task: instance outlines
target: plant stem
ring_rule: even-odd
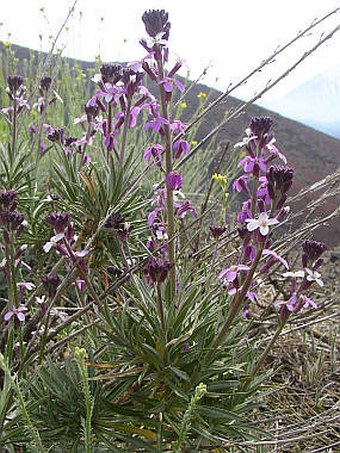
[[[253,368],[250,374],[253,380],[254,378],[266,359],[272,347],[279,336],[285,324],[286,323],[280,323],[277,328],[272,338],[268,344],[260,357],[258,361]]]
[[[212,352],[215,352],[218,346],[223,342],[228,329],[239,312],[243,302],[246,294],[252,282],[253,276],[256,270],[258,264],[261,258],[263,249],[264,247],[264,243],[262,243],[258,250],[253,261],[252,265],[242,286],[240,293],[237,295],[235,297],[231,304],[229,312],[220,332],[216,338],[212,345]]]
[[[167,232],[169,240],[169,260],[175,263],[175,245],[174,240],[175,230],[174,209],[173,192],[169,187],[168,180],[168,176],[171,171],[173,166],[172,155],[172,145],[170,133],[170,129],[168,124],[164,124],[166,150],[165,155],[166,159],[165,178],[167,210]],[[162,117],[169,122],[168,103],[165,97],[165,91],[162,84],[159,85],[160,90],[161,106]],[[174,300],[176,285],[176,270],[174,265],[170,270],[170,300]],[[164,73],[162,61],[158,60],[158,78],[160,82],[164,77]]]
[[[17,125],[17,104],[16,99],[14,99],[13,104],[13,119],[12,138],[12,149],[10,154],[11,158],[11,162],[13,162],[15,155],[16,145]]]
[[[165,320],[164,307],[162,299],[161,288],[159,283],[156,284],[157,288],[157,294],[159,310],[161,324],[164,336],[164,339],[166,343],[166,327]]]
[[[125,114],[123,131],[122,138],[120,154],[120,160],[121,166],[123,166],[125,151],[126,145],[126,141],[127,133],[129,126],[131,111],[131,99],[129,98],[128,100]]]

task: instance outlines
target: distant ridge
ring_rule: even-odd
[[[277,102],[272,105],[273,109],[287,116],[331,135],[340,139],[340,65],[339,65],[318,74],[296,87],[284,96]]]

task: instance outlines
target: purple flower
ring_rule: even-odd
[[[183,121],[176,119],[172,124],[171,122],[170,128],[172,131],[174,136],[176,136],[185,132],[186,126],[186,124],[182,122]]]
[[[173,267],[174,263],[166,259],[159,258],[149,257],[146,263],[143,268],[143,271],[146,275],[147,281],[150,281],[154,283],[163,283],[165,280],[171,268]]]
[[[149,162],[150,162],[151,157],[153,157],[156,165],[160,167],[161,167],[162,163],[162,155],[165,151],[165,149],[162,145],[158,144],[148,146],[144,153],[144,157],[148,163]]]
[[[28,310],[25,306],[21,305],[17,306],[19,307],[12,307],[12,309],[7,312],[4,316],[4,320],[7,321],[11,319],[12,317],[16,317],[16,318],[19,322],[23,322],[25,319],[25,315],[23,312]]]
[[[300,301],[299,303],[303,306],[301,307],[306,309],[310,307],[315,308],[317,308],[317,304],[311,299],[304,295],[301,295],[300,297]]]
[[[58,234],[50,238],[50,240],[44,244],[43,249],[45,253],[48,253],[52,248],[57,247],[59,242],[63,239],[64,239],[64,233],[58,233]]]
[[[177,190],[181,189],[183,185],[183,181],[182,176],[179,172],[174,171],[170,171],[167,177],[167,181],[169,189],[172,190]]]
[[[49,141],[61,144],[61,146],[64,142],[64,132],[63,128],[59,128],[61,129],[54,129],[48,133],[47,137]]]
[[[28,127],[28,132],[32,137],[37,131],[37,130],[34,124],[32,123],[30,123]]]
[[[87,120],[89,123],[95,118],[99,115],[100,110],[98,105],[96,104],[91,105],[85,104],[84,108]]]
[[[221,279],[225,279],[229,282],[233,282],[237,277],[241,270],[242,271],[248,271],[251,267],[241,264],[237,265],[234,265],[227,269],[221,271],[218,277]]]
[[[197,216],[197,212],[195,208],[189,200],[185,200],[180,204],[178,203],[175,210],[175,215],[183,219],[185,217],[188,212],[192,212],[193,216],[195,217]]]
[[[106,221],[104,226],[108,229],[114,229],[117,233],[118,236],[121,241],[125,242],[130,234],[133,228],[133,227],[130,223],[126,222],[124,218],[121,214],[117,213],[112,213]]]
[[[252,173],[256,176],[260,175],[259,174],[259,170],[261,170],[265,173],[267,168],[263,158],[261,157],[256,157],[246,156],[238,163],[238,167],[244,166],[243,167],[244,171],[248,173]]]
[[[152,129],[153,131],[158,132],[162,135],[164,135],[164,133],[163,126],[169,124],[169,121],[159,115],[158,116],[151,120],[146,123],[144,127],[144,130]]]
[[[265,273],[278,261],[287,269],[289,269],[289,266],[286,260],[284,259],[274,251],[269,249],[264,249],[263,251],[263,255],[266,256],[270,256],[269,260],[260,267],[260,273]]]
[[[18,288],[21,289],[27,289],[28,291],[32,291],[35,287],[35,285],[31,282],[18,282],[17,285]]]
[[[297,295],[294,293],[290,298],[288,301],[281,300],[277,300],[274,304],[276,306],[281,306],[286,308],[289,312],[293,312],[297,303]]]
[[[121,81],[124,85],[124,93],[126,94],[127,98],[132,98],[134,94],[138,91],[141,84],[141,82],[144,76],[144,73],[136,71],[135,71],[131,68],[123,68],[122,74]]]
[[[251,207],[251,201],[250,199],[242,203],[242,208],[240,212],[238,214],[237,219],[239,223],[244,223],[247,219],[252,218]]]
[[[158,82],[159,85],[163,85],[164,90],[165,92],[165,96],[167,101],[170,101],[174,88],[175,85],[181,93],[183,93],[185,89],[183,83],[178,80],[174,79],[170,77],[166,77],[164,78]]]
[[[174,158],[178,159],[179,158],[180,158],[183,153],[187,155],[189,151],[189,146],[188,142],[180,138],[173,143]]]
[[[248,179],[248,175],[242,175],[234,181],[232,186],[234,190],[235,190],[238,192],[242,192],[242,191],[248,194],[250,193],[247,181]]]
[[[75,283],[80,292],[83,292],[86,286],[85,282],[86,281],[81,279],[77,279],[76,278]]]

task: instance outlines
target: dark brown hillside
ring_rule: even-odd
[[[231,121],[219,131],[216,138],[218,143],[230,141],[231,144],[238,142],[244,135],[244,130],[248,125],[251,117],[256,116],[268,115],[272,117],[278,145],[288,158],[289,164],[295,167],[296,171],[295,183],[292,190],[295,193],[302,188],[308,186],[340,168],[340,140],[332,137],[258,106],[252,105],[242,114]],[[239,105],[241,101],[230,96],[226,101],[214,108],[205,118],[199,128],[196,140],[200,140],[206,136],[210,130],[222,121],[227,111],[232,111]],[[221,93],[202,84],[198,84],[190,89],[186,97],[187,107],[184,111],[184,120],[190,120],[197,109],[199,102],[197,96],[201,91],[208,94],[208,102],[218,97]],[[319,238],[323,237],[329,245],[337,245],[340,241],[340,227],[339,222],[333,222],[331,226],[324,227],[320,233]],[[39,53],[13,44],[12,48],[19,60],[34,58],[36,60]],[[82,62],[74,60],[69,60],[70,66],[81,65],[84,71],[95,66],[95,62]],[[324,207],[321,212],[330,212],[339,202],[335,200]],[[4,47],[0,42],[0,57],[4,52]]]

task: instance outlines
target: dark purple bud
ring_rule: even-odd
[[[271,198],[274,199],[277,192],[280,192],[281,196],[285,196],[291,187],[293,182],[294,170],[293,168],[282,166],[271,166],[268,171],[266,175],[268,183],[268,192]]]
[[[153,69],[152,70],[147,62],[144,62],[142,65],[142,67],[147,74],[148,74],[151,79],[151,80],[155,81],[157,80],[157,76]]]
[[[37,131],[35,125],[33,123],[29,123],[31,124],[28,127],[28,132],[32,137]]]
[[[48,133],[47,137],[49,141],[54,142],[61,144],[63,144],[64,140],[64,131],[61,127],[60,129],[54,129],[49,133]]]
[[[222,225],[223,226],[215,225],[210,225],[209,227],[212,234],[215,239],[216,239],[223,235],[226,230],[226,226]]]
[[[182,62],[181,61],[177,61],[172,69],[169,71],[168,76],[169,78],[173,78],[176,73],[177,73],[182,66]]]
[[[302,261],[303,267],[308,267],[308,265],[312,264],[325,252],[327,248],[325,244],[321,242],[319,242],[312,240],[305,240],[302,245],[303,253],[302,257]]]
[[[132,97],[137,91],[137,90],[141,84],[144,74],[141,72],[134,71],[133,69],[129,68],[123,68],[123,70],[121,80],[123,82],[126,93],[128,97]]]
[[[13,230],[17,230],[21,227],[23,226],[24,218],[24,214],[18,212],[12,211],[11,210],[8,214],[9,220],[9,228]]]
[[[263,213],[266,212],[266,205],[263,199],[257,199],[257,204],[259,211],[259,212]]]
[[[50,193],[50,195],[49,195],[52,201],[58,201],[60,197],[58,197],[60,196],[54,193]]]
[[[57,234],[62,233],[63,233],[66,228],[69,224],[71,219],[71,213],[69,212],[59,212],[57,213],[52,213],[46,216],[45,218],[46,222],[52,226],[55,230]]]
[[[145,11],[142,17],[142,22],[143,20],[146,30],[147,34],[151,37],[155,38],[159,33],[163,33],[162,39],[168,40],[169,36],[170,27],[170,23],[168,20],[168,13],[163,10],[153,10]]]
[[[146,275],[147,280],[156,283],[163,283],[165,280],[171,268],[173,267],[174,263],[166,259],[159,258],[149,257],[146,263],[143,268],[143,271]]]
[[[65,146],[69,147],[70,146],[76,142],[77,142],[78,139],[75,137],[66,137],[64,141]]]
[[[277,215],[276,218],[280,223],[286,216],[290,211],[290,207],[289,206],[285,206],[287,207],[281,208],[281,209]]]
[[[19,228],[23,226],[24,218],[24,214],[16,212],[17,211],[3,211],[1,212],[0,213],[0,224],[4,226],[8,231],[14,231],[19,229]],[[5,241],[8,242],[8,240]]]
[[[21,88],[24,82],[24,78],[20,75],[9,75],[7,79],[8,86],[10,91],[12,95],[15,95],[17,91]]]
[[[116,230],[118,236],[121,241],[125,242],[130,234],[133,228],[133,225],[125,221],[124,217],[120,215],[122,214],[116,213],[112,213],[109,217],[105,223],[104,227],[108,229],[112,229]]]
[[[250,126],[249,126],[253,135],[258,136],[256,137],[261,138],[266,134],[268,134],[271,128],[273,121],[270,117],[267,117],[263,116],[261,117],[255,117],[251,119]]]
[[[255,256],[255,247],[248,245],[247,245],[244,250],[244,256],[246,261],[253,261]]]
[[[107,228],[112,229],[119,229],[123,227],[125,220],[123,216],[121,214],[117,213],[112,213],[108,218],[106,221],[104,226]]]
[[[43,275],[41,276],[41,280],[43,287],[47,293],[50,298],[54,297],[57,293],[57,289],[61,281],[58,275],[54,273],[47,275]]]
[[[115,84],[121,79],[122,73],[122,66],[119,64],[117,64],[106,63],[101,66],[100,71],[102,78],[103,83],[105,83],[109,82]]]
[[[51,77],[47,76],[45,77],[43,77],[40,81],[40,88],[43,92],[47,92],[50,89],[52,81]]]
[[[107,269],[108,274],[109,274],[115,277],[120,278],[118,277],[122,276],[123,272],[122,270],[118,268],[113,266],[109,266]]]
[[[242,239],[242,240],[246,238],[249,234],[249,232],[245,226],[241,226],[237,228],[237,231],[239,235],[240,239]]]
[[[321,267],[324,262],[324,259],[320,258],[319,257],[313,265],[312,268],[313,272],[314,271]]]
[[[183,181],[182,176],[179,172],[173,171],[169,172],[169,173],[167,177],[167,181],[169,189],[172,190],[177,190],[181,189],[183,185]]]
[[[14,190],[0,190],[0,211],[4,210],[8,211],[6,210],[12,211],[16,209],[17,205],[16,198],[17,200],[17,192]]]
[[[87,118],[88,122],[92,121],[94,118],[98,116],[100,110],[98,105],[97,104],[91,105],[86,105],[85,103],[84,109],[87,116]]]

